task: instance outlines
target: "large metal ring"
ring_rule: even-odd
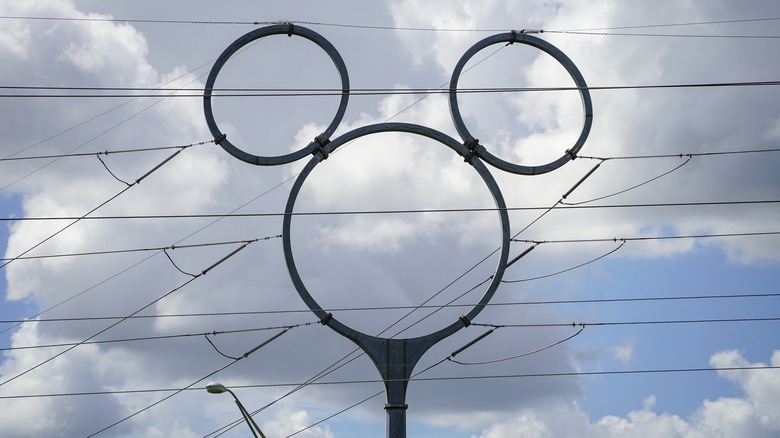
[[[510,225],[506,205],[499,187],[487,167],[463,145],[453,138],[436,130],[424,126],[406,123],[381,123],[357,128],[338,137],[313,156],[298,176],[291,190],[286,206],[283,221],[283,246],[287,267],[296,290],[304,302],[319,319],[336,331],[352,339],[373,337],[340,323],[323,309],[310,293],[301,278],[295,263],[292,250],[290,229],[296,200],[302,186],[315,166],[340,146],[363,136],[383,132],[403,132],[424,136],[444,144],[466,159],[477,171],[490,191],[495,203],[501,224],[502,242],[498,263],[491,281],[479,302],[463,318],[467,321],[473,320],[486,306],[499,286],[506,267],[510,244]],[[428,339],[442,339],[454,333],[465,326],[464,320],[460,319],[440,330],[425,336]]]
[[[261,165],[278,165],[293,162],[313,152],[315,148],[326,142],[333,133],[341,121],[346,110],[349,94],[349,81],[346,66],[339,53],[331,43],[319,34],[306,28],[289,23],[264,27],[251,31],[236,40],[224,50],[213,66],[207,79],[204,91],[204,112],[209,129],[218,144],[226,151],[235,157],[250,164]],[[212,91],[218,74],[230,57],[243,47],[253,41],[267,36],[280,34],[295,35],[303,37],[315,43],[325,51],[334,63],[341,78],[342,93],[338,109],[335,116],[326,130],[307,146],[297,151],[288,154],[277,156],[261,156],[248,153],[232,144],[225,136],[214,119],[211,101]]]
[[[508,172],[527,175],[542,174],[556,169],[575,157],[577,152],[582,148],[589,134],[592,123],[592,103],[587,85],[582,75],[573,62],[561,51],[551,44],[541,39],[526,34],[514,32],[498,34],[486,38],[478,42],[465,52],[455,67],[450,81],[449,96],[451,117],[459,134],[465,143],[472,146],[477,154],[487,162],[495,167]],[[466,127],[459,109],[457,99],[457,87],[459,78],[466,63],[478,52],[487,47],[500,43],[516,43],[528,45],[539,49],[549,54],[563,66],[572,78],[580,93],[584,115],[581,133],[574,145],[570,148],[559,158],[549,163],[537,166],[529,166],[516,164],[505,161],[488,152],[483,146],[479,145],[475,139]]]

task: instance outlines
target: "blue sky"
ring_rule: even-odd
[[[314,384],[287,396],[288,384],[304,382],[355,349],[353,344],[318,323],[297,295],[284,262],[281,217],[292,183],[309,158],[281,166],[260,167],[240,162],[211,142],[200,95],[214,59],[239,36],[266,24],[291,20],[328,38],[344,59],[353,91],[344,117],[330,140],[367,125],[389,121],[421,124],[460,141],[444,94],[409,94],[405,91],[445,89],[460,55],[482,38],[513,29],[545,29],[537,36],[563,50],[593,89],[593,125],[580,157],[545,175],[523,176],[489,168],[510,210],[511,258],[538,241],[536,248],[507,269],[491,303],[475,322],[505,326],[457,356],[463,362],[495,361],[552,346],[534,354],[484,365],[460,365],[443,359],[488,329],[473,325],[440,342],[423,357],[416,371],[437,364],[409,386],[409,436],[500,438],[515,436],[776,436],[780,428],[780,375],[776,369],[717,371],[713,368],[780,367],[780,349],[775,334],[779,316],[778,296],[715,298],[709,296],[776,294],[780,275],[778,144],[780,129],[777,47],[780,8],[768,2],[644,1],[627,6],[615,0],[589,2],[489,1],[301,2],[267,5],[241,0],[216,6],[213,2],[51,0],[2,3],[0,14],[0,117],[4,140],[0,152],[0,239],[8,265],[2,268],[0,320],[41,319],[38,323],[0,324],[0,422],[8,436],[203,436],[239,417],[231,399],[189,389],[134,416],[169,392],[117,393],[145,389],[201,388],[212,379],[233,387],[251,411],[274,402],[255,417],[268,436],[307,437],[384,436],[384,396],[375,397],[324,422],[318,422],[383,389],[373,364],[362,356],[318,381],[369,383]],[[310,173],[296,201],[295,212],[428,211],[424,213],[304,215],[292,219],[291,242],[297,267],[313,296],[340,320],[368,333],[379,333],[434,294],[432,305],[475,303],[485,288],[469,291],[495,272],[496,255],[477,263],[500,245],[499,224],[485,183],[463,159],[435,141],[407,133],[367,135],[336,150]],[[579,137],[583,118],[577,90],[460,94],[458,102],[468,129],[490,153],[517,164],[536,165],[557,159]],[[329,124],[340,98],[308,95],[296,97],[213,97],[215,119],[232,143],[255,155],[280,155],[303,148]],[[260,40],[227,61],[215,88],[320,90],[340,87],[330,59],[308,41],[283,35]],[[464,69],[459,89],[571,87],[571,79],[555,61],[530,46],[501,44],[479,52]],[[420,336],[455,321],[469,307],[447,306],[439,312],[419,308],[395,330],[411,325],[401,336]],[[191,97],[77,97],[73,94],[169,94],[176,88]],[[600,161],[606,160],[565,199],[582,207],[552,206]],[[292,325],[284,335],[232,365],[232,360]],[[142,340],[59,347],[42,345],[128,339]],[[54,159],[8,160],[70,153],[94,154]],[[68,97],[13,97],[9,94],[60,94]],[[224,436],[246,436],[244,424]],[[679,372],[610,374],[673,369]],[[694,298],[627,301],[623,298]],[[72,221],[102,204],[88,219]],[[16,217],[62,219],[12,221]],[[361,95],[359,90],[395,90]],[[52,257],[10,260],[21,255]],[[232,212],[251,216],[218,218]],[[519,377],[557,373],[560,377]]]

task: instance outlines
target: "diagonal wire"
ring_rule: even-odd
[[[35,365],[1,382],[0,387],[24,375],[61,356],[88,341],[89,341],[134,316],[170,295],[176,292],[207,273],[246,247],[250,243],[246,243],[211,265],[196,276],[191,278],[183,283],[147,304],[134,311],[128,315],[120,319],[88,337],[82,341]]]
[[[681,168],[692,160],[692,156],[689,154],[687,160],[670,170],[643,182],[622,190],[606,195],[590,199],[585,201],[575,202],[562,202],[563,205],[572,206],[580,205],[604,199],[608,198],[625,193],[629,191],[645,185],[650,183],[663,177],[668,175]]]
[[[515,280],[504,280],[502,279],[501,283],[518,283],[536,280],[550,277],[574,270],[587,265],[593,263],[606,257],[614,253],[620,249],[625,245],[626,241],[622,239],[620,245],[606,253],[586,262],[579,264],[575,266],[552,273],[539,276],[535,277],[528,278]]]
[[[133,183],[129,185],[108,199],[81,216],[77,218],[68,224],[18,255],[7,260],[0,266],[0,270],[16,260],[32,251],[45,243],[63,232],[94,212],[106,205],[120,196],[157,170],[175,157],[184,150],[183,149],[179,149],[171,155],[147,172]]]

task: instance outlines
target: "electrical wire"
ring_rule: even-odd
[[[727,39],[780,39],[780,35],[760,35],[738,34],[671,34],[649,33],[610,32],[573,31],[544,31],[548,33],[552,33],[574,35],[601,36],[618,36],[641,37],[683,38]]]
[[[523,301],[507,302],[494,302],[486,303],[485,307],[525,306],[534,305],[594,304],[619,303],[637,303],[667,301],[707,300],[746,299],[767,298],[780,298],[780,293],[769,292],[762,293],[721,294],[705,295],[657,296],[652,297],[610,298],[563,300]],[[135,315],[126,319],[186,318],[193,317],[215,317],[311,313],[309,309],[274,310],[200,313],[143,315]],[[6,324],[66,322],[77,322],[101,320],[113,320],[125,318],[125,316],[97,316],[93,317],[82,317],[12,320],[0,320],[0,324]],[[352,312],[396,310],[412,309],[419,306],[378,306],[374,307],[334,308],[322,309],[328,312]],[[476,303],[454,304],[446,306],[452,308],[473,308]],[[441,305],[425,305],[419,307],[433,309],[441,307]]]
[[[476,365],[482,365],[491,364],[508,361],[538,353],[554,347],[574,338],[584,331],[585,325],[581,323],[579,330],[573,334],[565,338],[554,343],[531,351],[508,357],[497,359],[482,361],[467,362],[454,359],[454,354],[447,358],[448,361],[461,365],[469,366]]]
[[[543,243],[583,243],[606,242],[618,242],[639,241],[658,240],[681,239],[715,238],[734,237],[766,236],[779,235],[780,231],[770,231],[768,232],[756,232],[734,233],[706,234],[680,235],[650,236],[627,237],[619,238],[606,238],[574,239],[544,240],[518,239],[511,239],[515,242],[540,244]]]
[[[319,324],[319,320],[315,322],[304,323],[289,325],[253,328],[226,330],[219,331],[215,330],[210,332],[200,333],[192,333],[165,335],[148,336],[105,340],[95,340],[83,342],[67,342],[50,344],[10,347],[0,347],[0,351],[9,351],[63,347],[67,347],[80,345],[109,344],[144,341],[165,340],[191,337],[210,336],[214,336],[222,334],[235,334],[259,331],[263,331],[295,328],[310,325]]]
[[[152,301],[102,329],[76,344],[71,346],[64,350],[11,377],[0,382],[0,387],[21,377],[72,350],[78,346],[93,339],[137,314],[150,307],[156,303],[178,291],[204,275],[246,247],[250,243],[245,243],[205,269],[199,274],[191,278]]]
[[[191,147],[214,143],[213,139],[206,141],[196,142],[184,145],[158,147],[114,150],[108,150],[95,152],[79,153],[73,153],[46,155],[0,158],[0,162],[45,159],[53,159],[79,157],[88,157],[106,155],[104,156],[119,154],[146,152],[167,150],[174,149],[185,149]]]
[[[547,274],[533,277],[515,280],[503,280],[500,282],[509,284],[514,283],[518,283],[532,281],[547,278],[554,276],[577,269],[596,262],[614,253],[620,249],[625,245],[625,241],[621,241],[620,245],[606,253],[599,256],[586,262],[581,263],[575,266]]]
[[[170,19],[137,19],[101,17],[59,17],[27,16],[0,16],[0,19],[11,20],[40,21],[91,22],[104,22],[137,24],[186,25],[227,25],[250,26],[285,24],[299,24],[368,30],[416,31],[439,32],[499,32],[508,30],[485,28],[479,29],[457,28],[434,28],[370,25],[343,23],[291,20],[192,20]],[[665,27],[680,27],[758,22],[775,21],[780,20],[780,17],[760,17],[753,18],[726,20],[715,20],[692,22],[623,26],[588,28],[576,29],[550,30],[544,31],[549,33],[556,32],[563,33],[572,32],[637,29]]]
[[[617,30],[642,29],[666,27],[681,27],[694,26],[711,25],[732,24],[754,22],[779,21],[780,17],[761,17],[759,18],[736,19],[730,20],[716,20],[692,22],[685,22],[658,24],[619,26],[605,27],[589,28],[567,29],[560,29],[556,32],[573,32],[594,31]],[[546,32],[555,32],[550,30]]]
[[[605,199],[619,195],[648,184],[672,173],[686,165],[691,161],[692,157],[688,156],[687,160],[672,169],[642,182],[621,190],[605,195],[578,202],[570,202],[562,201],[561,205],[581,205]]]
[[[780,200],[765,199],[767,200],[742,200],[720,201],[646,203],[626,204],[576,205],[558,205],[555,210],[605,209],[679,207],[732,206],[770,204],[778,204]],[[235,209],[231,213],[217,214],[182,214],[176,215],[166,214],[94,216],[83,217],[83,221],[96,220],[155,220],[160,219],[245,218],[276,217],[284,216],[284,213],[234,213],[256,200],[256,198]],[[291,216],[329,216],[352,215],[370,215],[438,213],[491,212],[498,210],[495,208],[454,208],[450,209],[409,209],[387,210],[365,210],[302,212],[291,212]],[[0,217],[0,221],[57,221],[78,219],[78,216],[60,216],[42,217]],[[527,207],[507,207],[505,211],[532,211],[547,210],[551,207],[537,206]]]
[[[556,372],[512,374],[439,377],[413,377],[407,381],[429,381],[427,382],[497,379],[537,378],[558,377],[576,377],[602,375],[604,376],[619,375],[664,374],[700,372],[755,371],[780,370],[780,366],[769,365],[767,366],[745,366],[710,368],[699,367],[693,368],[667,368],[620,370],[590,371]],[[97,391],[19,395],[0,395],[0,399],[15,399],[89,396],[154,393],[180,391],[202,391],[202,388],[163,388]],[[328,381],[311,383],[312,386],[351,385],[368,384],[383,384],[384,380],[374,379],[364,380]],[[229,385],[235,389],[260,389],[289,387],[300,385],[297,383],[269,383],[265,384],[243,384]],[[353,406],[354,407],[370,399],[370,398]],[[379,392],[371,398],[383,394]]]
[[[226,369],[239,361],[248,357],[253,353],[288,331],[286,330],[248,351],[244,354],[234,359],[230,362],[214,371],[183,387],[177,389],[170,394],[152,403],[141,409],[136,411],[93,433],[86,437],[89,438],[96,436],[109,429],[154,407],[180,393],[191,388],[195,385]]]
[[[593,91],[673,89],[688,88],[716,88],[780,86],[780,80],[758,81],[661,84],[633,85],[595,86],[580,87],[572,86],[544,87],[507,87],[467,88],[457,89],[457,94],[511,93],[532,92]],[[309,97],[340,96],[345,92],[341,89],[253,89],[215,89],[214,97]],[[198,90],[192,90],[199,92],[184,93],[177,91],[166,94],[153,94],[148,91],[143,94],[88,94],[60,93],[52,94],[8,93],[0,94],[0,98],[11,98],[15,99],[26,98],[44,99],[61,98],[161,98],[203,98],[203,94]],[[366,96],[450,94],[451,90],[438,87],[434,89],[414,89],[366,88],[349,90],[350,96]],[[108,91],[117,90],[117,87],[82,87],[0,86],[1,89],[74,91]],[[142,88],[126,88],[125,91],[143,91],[148,89]],[[487,57],[491,56],[503,48],[502,46]]]
[[[21,253],[14,257],[7,259],[0,266],[0,270],[16,260],[32,251],[45,243],[63,232],[83,219],[117,198],[136,185],[141,183],[146,178],[166,164],[185,149],[178,149],[178,150],[140,177],[131,184],[127,184],[126,187],[105,201],[93,208],[83,215],[75,219],[55,232]]]

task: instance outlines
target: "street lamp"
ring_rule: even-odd
[[[233,397],[237,405],[249,427],[254,437],[258,438],[258,433],[261,438],[266,438],[266,437],[261,430],[252,417],[247,411],[233,391],[218,382],[212,382],[206,385],[206,389],[209,393],[216,394],[220,394],[228,391]]]

